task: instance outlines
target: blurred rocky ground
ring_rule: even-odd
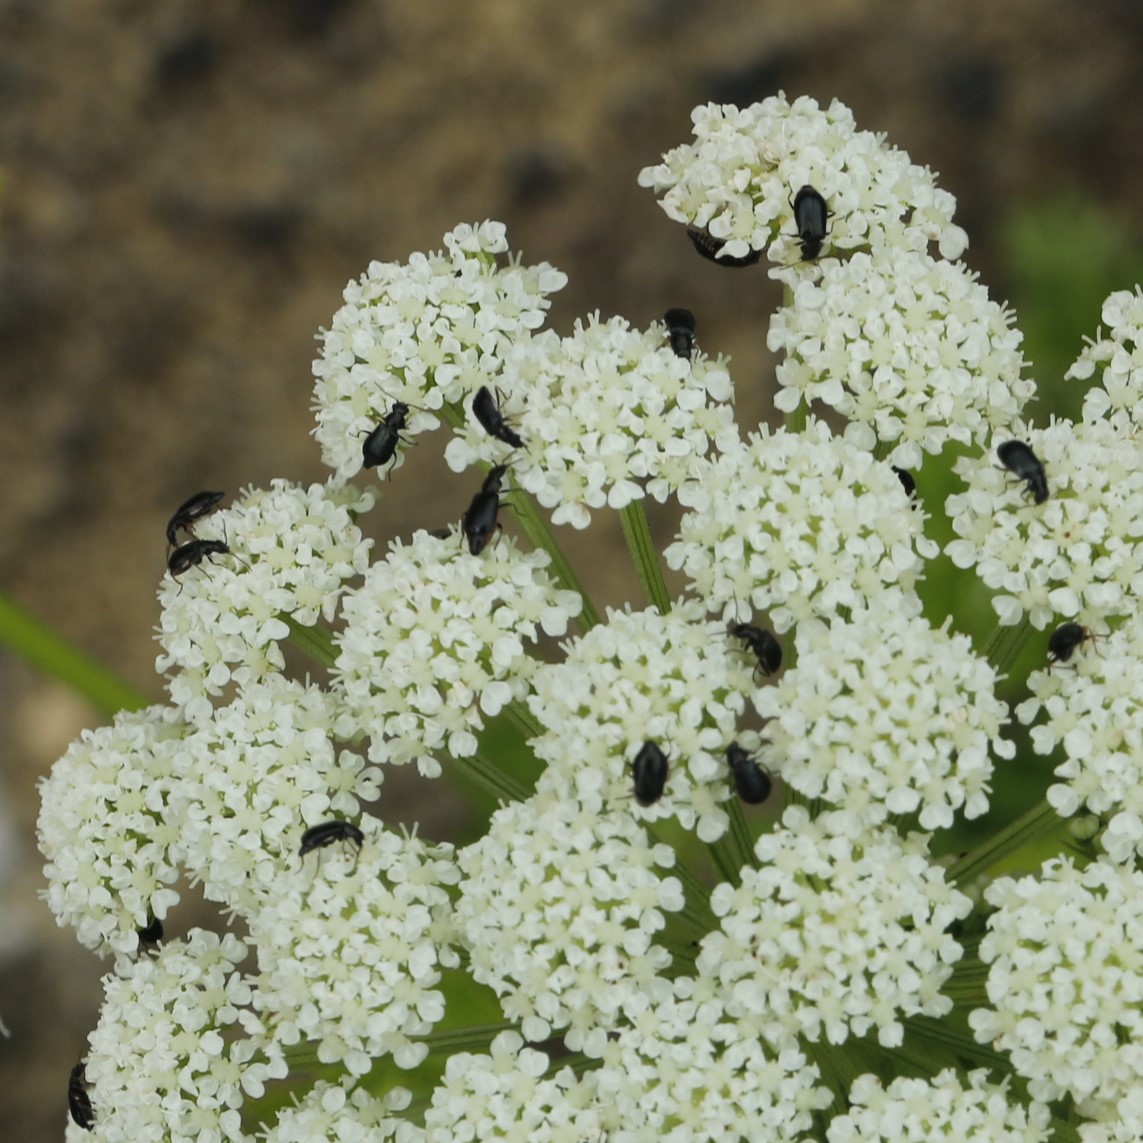
[[[772,366],[766,356],[764,316],[775,297],[763,273],[749,279],[703,262],[634,177],[689,133],[690,108],[708,100],[747,104],[780,90],[847,102],[859,120],[941,173],[973,241],[968,260],[1003,299],[1011,277],[997,245],[1015,212],[1066,188],[1129,223],[1123,242],[1138,240],[1137,175],[1143,162],[1143,7],[1134,0],[897,1],[618,0],[440,3],[374,0],[242,0],[209,6],[184,0],[0,0],[0,589],[155,699],[153,631],[166,516],[192,491],[324,478],[308,414],[313,336],[338,307],[343,286],[373,259],[394,260],[431,247],[457,222],[499,217],[528,260],[554,262],[571,277],[552,314],[557,329],[596,309],[646,324],[675,304],[695,311],[703,348],[733,355],[743,421],[763,416]],[[61,1139],[67,1077],[98,1014],[100,965],[56,927],[35,894],[42,884],[34,845],[35,781],[95,714],[67,692],[0,652],[0,1013],[12,1036],[0,1042],[0,1122],[12,1143]],[[460,516],[472,490],[425,445],[408,458],[375,514],[378,540]],[[595,527],[575,548],[599,568],[620,534]],[[593,581],[604,601],[622,600],[630,584],[619,574]],[[438,808],[427,832],[448,828]]]

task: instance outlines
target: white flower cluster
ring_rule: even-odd
[[[774,685],[754,693],[754,706],[768,722],[765,734],[772,740],[784,782],[810,799],[823,798],[862,826],[884,823],[889,815],[918,814],[923,830],[952,827],[956,810],[974,819],[987,811],[993,752],[1004,758],[1014,757],[1015,745],[999,736],[1008,714],[1005,704],[995,696],[996,674],[986,660],[976,655],[968,637],[933,628],[887,593],[872,607],[854,612],[849,621],[800,623],[796,635],[796,664]]]
[[[364,837],[359,852],[337,854],[328,847],[279,874],[280,893],[250,919],[250,933],[257,950],[260,973],[252,1003],[268,1040],[265,1049],[271,1059],[283,1059],[283,1049],[306,1039],[315,1044],[319,1061],[343,1063],[351,1074],[366,1074],[376,1056],[390,1055],[399,1068],[414,1068],[426,1057],[428,1046],[415,1038],[427,1035],[444,1014],[444,997],[437,989],[443,966],[455,966],[447,886],[455,884],[459,874],[448,846],[430,847],[416,839],[399,836],[368,817],[360,824]]]
[[[1143,294],[1114,294],[1072,377],[1097,379],[1081,423],[1024,428],[1030,390],[1011,317],[957,264],[966,240],[930,173],[855,125],[847,108],[778,96],[749,108],[697,108],[694,140],[640,175],[706,255],[740,266],[768,253],[790,298],[770,329],[789,427],[739,436],[727,366],[664,328],[589,316],[566,338],[541,328],[562,272],[511,256],[501,223],[457,227],[441,252],[369,267],[323,334],[313,399],[329,483],[303,488],[281,480],[201,519],[168,564],[159,637],[171,701],[81,737],[45,780],[39,828],[52,910],[90,947],[118,954],[85,1068],[72,1074],[70,1139],[223,1143],[418,1143],[494,1139],[564,1143],[989,1139],[1042,1143],[1053,1100],[1097,1121],[1065,1127],[1085,1143],[1143,1139],[1143,651],[1143,447],[1138,440]],[[1020,713],[1038,753],[1064,752],[1049,799],[1059,815],[1098,814],[1109,862],[1047,861],[1039,875],[973,890],[994,909],[987,931],[936,852],[959,850],[958,825],[988,810],[995,759],[1014,758],[997,666],[1020,641],[995,640],[987,658],[958,633],[969,605],[917,589],[937,549],[905,470],[952,446],[967,490],[948,498],[952,565],[976,569],[1006,626],[1076,617],[1109,635],[1036,674]],[[394,542],[377,562],[357,522],[376,497],[347,483],[365,464],[390,473],[413,438],[446,421],[450,467],[491,466],[539,552],[501,536],[472,556],[462,527]],[[361,811],[379,792],[382,766],[412,762],[430,779],[451,761],[508,799],[460,845],[426,843]],[[604,507],[619,511],[653,605],[596,612],[527,496],[576,529]],[[684,514],[664,560],[688,585],[675,604],[647,543],[641,501],[676,498]],[[986,879],[1040,828],[1063,829],[1046,805],[957,861]],[[194,882],[245,935],[210,936],[172,917],[180,877]],[[971,1014],[979,1046],[936,1042],[958,1026],[985,977],[991,1007]],[[498,1005],[511,1029],[462,1028],[463,1019]],[[1009,1053],[1014,1090],[972,1067]],[[265,1094],[266,1080],[288,1078],[295,1104]],[[823,404],[844,428],[811,416]]]
[[[675,863],[673,847],[651,843],[644,828],[624,811],[603,815],[566,799],[538,793],[528,802],[507,806],[495,813],[485,835],[457,855],[463,877],[454,918],[469,955],[472,977],[497,991],[506,1015],[519,1023],[528,1040],[537,1043],[566,1028],[565,1041],[577,1051],[588,1033],[617,1028],[635,996],[640,1004],[669,985],[660,976],[671,964],[671,954],[653,940],[665,924],[664,913],[681,911],[685,902],[680,880],[660,874]]]
[[[892,468],[815,421],[802,432],[760,430],[739,446],[704,464],[695,479],[682,487],[678,498],[686,508],[676,541],[664,553],[669,567],[684,572],[698,595],[721,609],[740,599],[768,616],[779,633],[810,617],[832,618],[839,609],[868,605],[891,584],[911,592],[922,573],[924,559],[936,556],[938,548],[923,536],[924,515],[910,501]],[[919,613],[920,602],[907,604]]]
[[[196,538],[223,541],[231,552],[187,570],[179,577],[166,576],[159,597],[163,609],[158,637],[163,650],[155,666],[160,673],[178,670],[168,681],[171,698],[191,720],[208,719],[213,711],[208,696],[221,696],[229,684],[261,680],[284,669],[281,643],[290,633],[290,623],[306,628],[333,619],[348,581],[365,573],[372,541],[363,538],[354,517],[372,506],[375,494],[344,485],[314,484],[307,489],[276,478],[269,489],[247,489],[239,500],[196,526]]]
[[[561,636],[583,605],[577,593],[558,589],[545,570],[551,558],[543,551],[524,553],[506,536],[477,556],[470,555],[454,530],[444,538],[420,531],[407,544],[395,541],[386,558],[371,565],[362,585],[344,600],[344,629],[337,635],[336,689],[341,705],[337,731],[348,738],[362,731],[371,736],[370,758],[397,764],[415,760],[424,776],[438,776],[441,768],[433,753],[446,750],[455,757],[474,756],[484,718],[496,716],[508,703],[525,699],[534,663],[525,651],[525,641],[536,641],[539,629],[549,636]]]
[[[638,1143],[661,1139],[672,1143],[735,1143],[746,1138],[754,1143],[792,1143],[804,1140],[813,1123],[813,1113],[829,1105],[831,1097],[817,1069],[794,1042],[773,1050],[731,1016],[701,982],[680,977],[671,993],[632,1013],[628,1025],[612,1038],[600,1037],[594,1046],[602,1064],[593,1074],[597,1098],[606,1109],[607,1143]]]
[[[212,721],[198,725],[175,746],[173,767],[176,778],[171,798],[172,820],[178,824],[177,857],[194,879],[202,882],[205,896],[246,917],[278,891],[283,864],[293,863],[304,829],[333,817],[357,819],[361,802],[376,799],[381,775],[351,751],[337,749],[330,733],[335,707],[332,696],[316,687],[273,676],[265,682],[244,687],[231,705],[218,711]]]
[[[794,1035],[839,1044],[875,1029],[883,1047],[901,1046],[904,1015],[946,1015],[953,1003],[940,992],[963,950],[947,929],[971,911],[971,901],[946,881],[943,871],[931,861],[925,836],[914,834],[904,839],[892,830],[867,830],[853,837],[844,814],[830,811],[812,820],[804,806],[789,806],[778,829],[759,838],[754,850],[759,866],[742,869],[740,885],[720,884],[711,893],[711,907],[722,923],[699,942],[698,973],[716,981],[730,1017],[753,1024],[760,1033],[784,1046]]]
[[[545,730],[530,743],[537,757],[548,765],[544,778],[554,792],[600,815],[623,806],[640,819],[652,821],[673,816],[707,842],[716,841],[727,829],[728,817],[719,804],[733,795],[724,751],[735,739],[752,679],[752,664],[721,623],[705,620],[700,605],[688,602],[662,616],[653,608],[638,612],[608,611],[607,620],[566,645],[563,662],[541,666],[534,675],[530,711]],[[633,805],[631,763],[645,742],[651,742],[667,756],[669,771],[662,796],[646,806]]]
[[[1024,617],[1041,630],[1060,617],[1102,621],[1131,615],[1143,590],[1143,442],[1124,436],[1107,421],[1073,423],[1056,420],[1048,427],[1026,433],[1032,451],[1043,467],[1050,496],[1038,505],[1027,494],[1026,483],[996,464],[995,452],[959,459],[953,468],[969,486],[967,491],[949,496],[945,507],[958,538],[946,550],[958,568],[972,567],[995,595],[992,602],[1002,625],[1015,625]]]
[[[872,254],[859,253],[844,261],[825,259],[819,281],[788,270],[792,299],[772,317],[766,342],[771,352],[784,354],[775,371],[781,387],[774,404],[787,413],[819,401],[847,418],[845,436],[871,452],[878,445],[890,451],[879,453],[892,464],[909,469],[919,467],[924,453],[938,454],[950,440],[984,447],[991,432],[1011,424],[1035,390],[1033,381],[1022,378],[1021,334],[1012,327],[1013,315],[990,300],[986,290],[964,266],[931,258],[928,254],[885,250]]]
[[[1047,799],[1061,817],[1070,817],[1084,810],[1104,818],[1100,842],[1112,860],[1129,864],[1136,855],[1143,856],[1143,695],[1139,688],[1143,626],[1138,615],[1109,637],[1100,637],[1096,649],[1079,648],[1066,665],[1033,672],[1028,681],[1033,695],[1016,709],[1019,719],[1031,725],[1043,709],[1047,720],[1031,727],[1031,742],[1036,753],[1047,756],[1062,747],[1064,755],[1054,774],[1065,781],[1048,788]]]
[[[850,250],[865,247],[923,250],[935,239],[944,258],[957,259],[968,244],[964,231],[952,223],[956,199],[936,187],[932,173],[873,133],[857,130],[851,111],[836,100],[823,111],[812,97],[799,97],[790,104],[782,93],[746,108],[708,104],[692,111],[695,142],[681,145],[665,155],[662,163],[639,172],[639,184],[655,191],[667,216],[724,244],[718,256],[737,260],[768,250],[770,259],[785,264],[799,257],[791,198],[803,185],[811,185],[824,197],[831,217],[830,250]]]
[[[585,529],[590,521],[590,509],[621,508],[647,494],[662,503],[693,472],[696,459],[705,454],[711,440],[737,439],[733,423],[731,380],[722,359],[712,361],[696,350],[690,358],[678,356],[665,344],[662,325],[639,331],[619,316],[604,322],[596,314],[585,323],[577,322],[572,336],[561,339],[550,333],[518,344],[506,358],[502,381],[506,397],[501,409],[524,441],[525,451],[513,464],[514,478],[546,508],[553,509],[552,522]],[[446,449],[446,461],[458,472],[479,460],[495,464],[504,447],[470,418]]]
[[[173,851],[181,832],[170,805],[173,784],[173,751],[186,727],[168,709],[153,707],[141,712],[119,712],[111,726],[83,733],[40,783],[41,809],[37,826],[39,849],[47,860],[44,873],[49,885],[45,896],[60,925],[72,924],[82,945],[98,951],[132,954],[138,949],[137,931],[146,927],[154,917],[161,920],[180,897],[172,887],[180,875]]]
[[[1135,291],[1116,291],[1106,299],[1102,308],[1102,320],[1108,327],[1106,335],[1102,333],[1089,343],[1066,374],[1067,378],[1075,380],[1097,380],[1084,392],[1083,419],[1088,422],[1107,418],[1126,435],[1131,435],[1143,422],[1143,288],[1137,286]]]
[[[457,1053],[449,1057],[444,1076],[432,1094],[432,1106],[426,1111],[424,1137],[428,1143],[497,1140],[513,1143],[600,1143],[608,1137],[601,1129],[602,1112],[594,1096],[594,1076],[590,1073],[579,1079],[570,1066],[551,1073],[547,1054],[526,1047],[518,1034],[508,1031],[494,1037],[488,1054]]]
[[[445,252],[413,255],[406,264],[373,262],[361,279],[346,286],[343,305],[323,335],[321,357],[314,363],[316,435],[324,460],[342,481],[351,478],[363,468],[362,436],[374,430],[400,401],[412,411],[407,427],[410,434],[437,428],[435,412],[496,381],[508,348],[544,324],[549,295],[566,285],[566,275],[546,263],[525,268],[516,258],[501,266],[498,257],[509,251],[504,224],[488,221],[458,227],[444,236]],[[398,448],[392,467],[403,462]]]
[[[248,952],[238,937],[193,930],[184,941],[164,946],[154,958],[145,957],[104,979],[105,996],[98,1025],[91,1035],[86,1070],[100,1143],[200,1143],[207,1138],[220,1143],[253,1143],[241,1126],[240,1110],[245,1095],[261,1096],[266,1079],[284,1076],[285,1068],[257,1059],[258,1040],[234,1036],[250,1002],[251,987],[235,967]],[[69,1141],[93,1138],[69,1124]]]
[[[898,1076],[886,1088],[879,1077],[869,1074],[860,1075],[849,1088],[850,1110],[832,1120],[825,1135],[829,1143],[874,1143],[877,1139],[892,1143],[935,1143],[939,1140],[960,1141],[974,1139],[996,1143],[1046,1143],[1052,1137],[1050,1109],[1043,1103],[1032,1102],[1028,1108],[1012,1101],[1007,1083],[993,1084],[986,1069],[973,1070],[962,1078],[952,1069],[946,1069],[928,1080]]]
[[[1009,1054],[1014,1070],[1028,1081],[1028,1090],[1036,1100],[1050,1101],[1071,1095],[1081,1115],[1114,1119],[1118,1102],[1139,1089],[1143,1075],[1143,872],[1097,861],[1081,869],[1065,858],[1046,861],[1038,876],[999,879],[984,892],[994,909],[978,955],[989,967],[987,994],[992,1007],[973,1010],[969,1019],[977,1039]],[[1135,1123],[1136,1138],[1143,1135],[1142,1114]]]
[[[390,1088],[381,1099],[362,1088],[347,1089],[345,1082],[334,1084],[319,1080],[296,1104],[282,1109],[275,1123],[259,1137],[261,1143],[385,1143],[389,1140],[399,1143],[423,1143],[425,1133],[402,1117],[411,1102],[411,1092],[401,1087]]]

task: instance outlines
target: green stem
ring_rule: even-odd
[[[470,1027],[451,1031],[432,1033],[424,1037],[422,1042],[429,1046],[430,1055],[450,1056],[462,1052],[487,1052],[493,1040],[500,1033],[516,1029],[516,1025],[509,1022]]]
[[[998,674],[1004,674],[1016,659],[1026,643],[1030,628],[1030,620],[1026,616],[1019,624],[1007,626],[997,625],[988,641],[985,656]]]
[[[910,1016],[903,1021],[910,1039],[915,1037],[929,1044],[931,1048],[965,1059],[1007,1074],[1011,1073],[1012,1067],[1010,1059],[1004,1054],[996,1051],[984,1044],[978,1043],[971,1034],[953,1027],[949,1021],[920,1016]]]
[[[504,801],[525,801],[530,795],[530,791],[508,775],[482,755],[478,754],[471,757],[454,758],[453,761],[481,787],[498,799]]]
[[[1041,802],[959,859],[948,870],[948,880],[960,883],[971,881],[1022,847],[1055,829],[1065,829],[1066,825],[1046,801]]]
[[[745,819],[741,804],[737,798],[731,798],[727,804],[727,810],[730,821],[731,837],[737,851],[736,858],[740,867],[754,864],[754,848],[749,828]]]
[[[150,700],[119,678],[96,663],[50,628],[30,616],[7,597],[0,593],[0,644],[6,645],[34,668],[74,689],[102,714],[112,715],[121,710],[138,710],[150,705]]]
[[[551,558],[550,570],[557,581],[563,588],[577,592],[582,600],[582,610],[577,622],[584,629],[588,629],[600,623],[600,616],[551,530],[546,519],[540,512],[532,497],[517,487],[512,493],[512,503],[520,529],[533,547],[545,550]]]
[[[332,668],[338,653],[332,632],[320,624],[309,626],[299,624],[290,614],[280,613],[278,617],[285,622],[290,630],[289,640],[312,660],[324,668]]]
[[[652,540],[642,500],[636,500],[619,511],[625,538],[636,565],[640,579],[649,602],[664,616],[670,611],[671,604],[657,550]]]
[[[513,701],[504,707],[504,712],[520,732],[525,739],[537,738],[545,728],[534,718],[525,703]]]

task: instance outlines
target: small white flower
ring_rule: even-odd
[[[1026,1079],[1033,1099],[1049,1101],[1071,1095],[1081,1116],[1115,1118],[1115,1103],[1141,1087],[1143,1067],[1143,872],[1098,861],[1080,869],[1065,858],[1046,861],[1038,877],[1001,878],[984,892],[994,909],[978,953],[989,969],[987,992],[992,1008],[975,1009],[969,1017],[977,1039],[1007,1053],[1017,1073]]]
[[[59,924],[72,924],[82,945],[101,953],[133,954],[138,950],[138,932],[154,918],[161,920],[180,898],[173,886],[180,875],[173,852],[181,827],[171,807],[174,750],[186,729],[171,710],[155,706],[140,712],[119,712],[111,726],[84,732],[40,783],[41,809],[37,825],[38,846],[45,858],[46,898]]]
[[[692,602],[678,605],[665,617],[652,608],[637,613],[608,611],[607,620],[566,646],[564,662],[541,666],[535,674],[530,709],[545,731],[531,743],[535,754],[549,766],[544,779],[550,788],[600,814],[622,808],[637,818],[650,821],[673,816],[705,841],[714,841],[725,833],[729,819],[720,804],[733,795],[724,749],[734,741],[752,679],[752,663],[720,622],[704,619],[702,606]],[[645,742],[653,742],[667,757],[669,771],[662,797],[645,807],[632,801],[631,762]]]
[[[930,258],[927,253],[887,250],[872,254],[858,253],[845,261],[823,260],[819,281],[804,277],[796,270],[782,272],[793,298],[772,317],[767,340],[770,351],[787,355],[777,366],[777,407],[786,412],[820,401],[848,419],[846,434],[865,447],[886,446],[885,460],[904,468],[918,468],[924,453],[937,454],[951,441],[984,447],[992,431],[1011,424],[1035,390],[1033,381],[1022,378],[1021,334],[1012,327],[1013,315],[989,300],[987,291],[964,266]]]
[[[421,1143],[425,1138],[425,1132],[401,1116],[411,1101],[411,1093],[401,1086],[388,1089],[383,1097],[377,1097],[363,1087],[351,1088],[352,1077],[344,1077],[335,1085],[320,1079],[295,1105],[281,1109],[275,1123],[259,1137],[264,1143],[383,1143],[389,1139],[399,1143]]]
[[[600,1127],[602,1111],[594,1097],[595,1077],[590,1071],[580,1079],[569,1066],[545,1076],[550,1064],[546,1054],[524,1046],[524,1040],[515,1032],[502,1032],[493,1039],[487,1056],[461,1052],[449,1056],[444,1076],[432,1094],[432,1105],[425,1114],[425,1139],[430,1143],[452,1143],[459,1140],[501,1140],[512,1143],[591,1143],[606,1138]]]
[[[692,111],[695,141],[672,149],[659,165],[640,171],[639,184],[654,189],[667,215],[724,243],[720,255],[740,259],[766,250],[772,260],[787,264],[801,258],[791,201],[802,185],[811,185],[824,197],[830,214],[826,252],[885,246],[916,251],[937,240],[943,258],[957,259],[968,244],[965,232],[951,222],[956,199],[936,187],[933,175],[874,133],[857,130],[850,110],[835,99],[824,111],[808,96],[789,103],[781,93],[746,108],[708,104]]]
[[[1102,816],[1101,844],[1113,861],[1127,864],[1143,853],[1143,698],[1139,686],[1143,626],[1137,616],[1109,637],[1100,636],[1098,646],[1078,648],[1066,665],[1032,672],[1028,681],[1033,696],[1015,712],[1023,722],[1031,724],[1042,709],[1047,719],[1031,728],[1031,742],[1036,753],[1047,756],[1062,747],[1064,758],[1054,772],[1063,782],[1048,789],[1047,799],[1062,817],[1070,817],[1084,810]]]
[[[690,359],[677,356],[665,343],[662,325],[638,331],[619,316],[602,322],[597,315],[577,324],[571,337],[560,339],[550,333],[515,345],[507,357],[502,378],[502,412],[524,441],[525,450],[514,455],[512,472],[517,483],[553,513],[553,522],[586,528],[593,508],[619,509],[647,494],[662,503],[692,472],[697,458],[704,456],[711,440],[733,434],[732,387],[723,359],[711,360],[697,350]],[[493,439],[469,412],[462,431],[446,448],[446,460],[456,472],[477,462],[500,463],[506,446]]]
[[[363,468],[363,438],[393,412],[396,401],[408,406],[407,432],[412,435],[438,427],[437,412],[484,385],[494,385],[509,345],[543,325],[549,304],[548,295],[562,288],[567,276],[546,263],[525,268],[516,258],[501,266],[499,257],[508,251],[504,224],[487,221],[476,226],[462,225],[445,235],[446,252],[413,255],[406,264],[373,262],[361,279],[346,286],[343,305],[323,335],[322,355],[314,364],[314,408],[323,459],[344,482]],[[391,468],[404,462],[398,446]]]
[[[350,751],[338,750],[330,732],[335,710],[334,698],[317,688],[276,677],[243,689],[234,702],[184,737],[174,750],[175,789],[171,802],[180,826],[177,847],[179,861],[203,887],[206,898],[225,903],[231,911],[248,915],[265,897],[279,893],[278,879],[284,861],[292,861],[304,829],[333,817],[357,819],[361,800],[374,800],[381,776]]]
[[[660,975],[671,965],[671,954],[653,939],[666,923],[664,913],[682,910],[684,898],[679,880],[660,871],[671,868],[676,857],[671,846],[652,844],[644,828],[624,812],[601,814],[545,790],[523,803],[506,806],[494,814],[486,835],[457,855],[463,878],[455,919],[468,951],[471,975],[497,992],[507,1016],[522,1023],[530,1040],[539,1041],[561,1030],[570,1049],[577,1050],[586,1034],[619,1027],[627,1008],[670,986]]]
[[[442,966],[453,965],[448,887],[459,877],[449,846],[430,847],[414,838],[403,838],[385,829],[375,819],[365,818],[359,824],[365,839],[359,849],[326,847],[278,872],[279,893],[250,918],[250,932],[257,949],[260,974],[252,1003],[272,1044],[267,1049],[275,1060],[283,1048],[305,1039],[315,1041],[318,1058],[325,1063],[342,1062],[354,1076],[366,1073],[377,1055],[390,1055],[399,1068],[414,1068],[421,1063],[429,1049],[415,1038],[427,1035],[444,1014],[444,997],[438,990]]]
[[[370,567],[363,584],[344,601],[345,629],[337,635],[336,690],[342,703],[337,729],[347,739],[362,731],[371,736],[370,759],[397,764],[415,760],[423,775],[436,776],[441,771],[433,752],[445,750],[458,757],[473,756],[485,717],[494,717],[506,704],[526,698],[529,678],[536,665],[527,653],[524,642],[536,642],[540,632],[560,636],[583,605],[578,593],[558,589],[545,570],[551,558],[544,551],[522,552],[509,537],[502,537],[476,557],[467,553],[456,530],[442,538],[420,531],[409,543],[393,542],[387,556]]]
[[[261,1097],[267,1079],[285,1076],[285,1067],[259,1061],[260,1042],[235,1035],[251,996],[250,985],[235,968],[247,952],[239,938],[192,930],[185,941],[168,941],[154,958],[145,957],[104,978],[104,1000],[98,1025],[91,1036],[85,1071],[99,1140],[114,1143],[254,1143],[240,1125],[245,1096]]]
[[[997,1084],[990,1082],[987,1069],[972,1070],[962,1077],[949,1067],[929,1080],[901,1076],[885,1087],[879,1076],[864,1073],[851,1084],[848,1095],[849,1111],[832,1119],[825,1134],[829,1143],[873,1143],[878,1140],[895,1143],[905,1140],[923,1140],[930,1143],[976,1139],[993,1143],[1046,1143],[1052,1137],[1050,1108],[1034,1100],[1027,1108],[1009,1096],[1007,1080]]]
[[[1107,418],[1126,435],[1132,435],[1143,422],[1140,411],[1143,406],[1143,287],[1137,286],[1134,291],[1118,291],[1111,294],[1102,305],[1102,320],[1108,327],[1106,335],[1101,331],[1094,340],[1089,342],[1065,376],[1073,380],[1097,380],[1084,393],[1083,418],[1086,422]]]
[[[678,496],[686,508],[676,541],[664,553],[669,567],[684,571],[698,595],[717,608],[730,608],[734,600],[766,613],[779,634],[808,617],[830,618],[841,609],[870,605],[890,584],[910,593],[922,573],[923,559],[937,555],[937,546],[923,536],[924,514],[912,505],[892,468],[846,440],[832,436],[826,424],[813,420],[802,434],[764,429],[705,465]],[[919,614],[920,602],[899,595],[900,602]]]
[[[603,1108],[608,1143],[643,1143],[648,1140],[664,1140],[670,1143],[737,1143],[745,1138],[757,1143],[801,1143],[812,1129],[815,1112],[829,1105],[832,1093],[821,1083],[819,1070],[793,1042],[776,1051],[729,1017],[719,1000],[707,995],[701,983],[683,977],[666,993],[632,1014],[627,1024],[613,1037],[598,1037],[588,1054],[600,1057],[602,1065],[593,1073],[597,1100]]]
[[[720,884],[711,894],[711,908],[721,918],[720,929],[701,939],[697,972],[717,982],[730,1017],[751,1022],[770,1041],[783,1046],[795,1035],[839,1044],[875,1029],[883,1047],[900,1046],[903,1035],[902,1017],[917,1014],[942,1017],[953,1005],[941,992],[963,950],[946,929],[971,911],[971,901],[947,882],[942,869],[931,862],[926,838],[915,833],[904,839],[891,830],[866,830],[853,835],[845,814],[831,811],[812,821],[803,806],[789,806],[778,829],[759,838],[754,851],[759,865],[742,869],[740,885]]]
[[[796,636],[796,663],[775,685],[754,691],[754,706],[769,722],[766,728],[783,781],[809,799],[823,798],[868,825],[882,823],[892,814],[918,814],[922,829],[949,828],[958,809],[972,819],[987,811],[992,762],[990,750],[1007,759],[1015,754],[1015,745],[999,736],[1008,714],[1005,704],[995,697],[996,674],[987,661],[974,653],[969,638],[931,627],[923,617],[913,616],[887,592],[872,608],[855,611],[849,621],[800,623]]]
[[[1024,615],[1039,630],[1061,618],[1072,618],[1081,613],[1096,622],[1132,614],[1143,589],[1143,446],[1104,421],[1085,423],[1055,421],[1047,428],[1027,432],[1027,441],[1044,470],[1049,497],[1038,505],[1027,494],[1026,482],[999,466],[995,447],[1006,438],[999,434],[984,456],[960,458],[953,467],[969,488],[948,498],[946,508],[958,539],[948,544],[947,553],[960,569],[975,565],[977,574],[994,593],[993,605],[1003,625],[1017,624]],[[1025,435],[1015,431],[1008,436],[1023,440]]]
[[[374,494],[343,485],[312,485],[307,489],[276,478],[268,490],[247,489],[236,502],[196,526],[197,538],[226,542],[230,553],[186,570],[178,579],[166,575],[159,593],[163,611],[157,638],[164,649],[155,666],[160,673],[176,671],[168,680],[171,698],[193,720],[210,718],[211,708],[204,696],[221,696],[229,685],[261,680],[284,668],[281,644],[291,632],[287,620],[305,628],[334,618],[347,581],[365,573],[372,541],[364,539],[353,518],[373,505]]]

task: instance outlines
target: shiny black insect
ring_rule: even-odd
[[[462,517],[462,531],[471,555],[479,555],[487,545],[493,533],[502,526],[497,521],[498,510],[503,505],[499,495],[507,465],[493,467],[484,479],[481,490],[473,498]]]
[[[908,471],[896,466],[890,466],[897,476],[906,493],[909,498],[915,497],[916,493],[916,484],[914,478]]]
[[[399,443],[409,443],[400,434],[405,427],[410,406],[404,402],[396,401],[391,409],[376,427],[367,434],[362,447],[363,467],[367,469],[384,465],[395,458],[396,451]]]
[[[1048,660],[1050,665],[1068,662],[1079,647],[1097,637],[1090,629],[1075,622],[1068,622],[1059,626],[1051,635],[1048,642]]]
[[[95,1116],[89,1096],[84,1063],[79,1061],[71,1070],[68,1087],[68,1105],[72,1120],[80,1127],[88,1131],[93,1131],[95,1126]]]
[[[339,841],[351,843],[359,851],[364,842],[364,834],[357,826],[345,821],[334,819],[308,828],[304,831],[299,851],[299,857],[303,858],[312,851],[329,846]]]
[[[168,570],[173,578],[177,578],[188,570],[215,555],[230,554],[230,549],[224,541],[193,539],[176,548],[170,555],[167,561]]]
[[[1014,439],[1000,444],[997,449],[997,455],[1002,465],[1019,479],[1025,481],[1025,495],[1030,495],[1036,504],[1041,504],[1049,497],[1049,491],[1043,466],[1028,444]]]
[[[721,266],[740,268],[757,263],[761,256],[762,250],[752,250],[747,255],[739,257],[718,257],[719,253],[725,244],[723,240],[715,238],[705,229],[688,228],[687,233],[696,249],[703,257]]]
[[[820,255],[822,244],[826,236],[829,212],[824,199],[816,189],[806,184],[798,191],[793,200],[792,207],[802,253],[801,261],[812,261]]]
[[[648,740],[640,748],[632,762],[632,768],[634,783],[634,797],[641,806],[648,806],[658,801],[663,795],[668,774],[668,758],[657,744]]]
[[[692,312],[684,308],[672,308],[667,310],[664,317],[670,345],[675,355],[690,360],[694,348],[696,323]]]
[[[226,492],[203,491],[192,496],[177,509],[168,522],[166,529],[166,537],[169,545],[174,548],[177,543],[177,532],[182,530],[193,536],[194,523],[216,510]]]
[[[747,751],[734,742],[726,748],[726,759],[731,771],[735,787],[740,799],[747,804],[759,804],[767,800],[772,790],[772,781],[770,776]]]
[[[515,448],[523,448],[523,442],[519,435],[507,424],[500,410],[496,399],[488,388],[482,386],[475,395],[472,402],[473,413],[486,431],[493,437]]]
[[[729,634],[741,640],[747,648],[757,659],[756,671],[760,671],[766,677],[770,677],[780,669],[782,658],[782,649],[776,637],[768,631],[755,625],[742,622],[729,624]]]
[[[164,938],[164,930],[162,922],[156,918],[152,918],[148,925],[138,930],[137,934],[141,951],[155,949]]]

